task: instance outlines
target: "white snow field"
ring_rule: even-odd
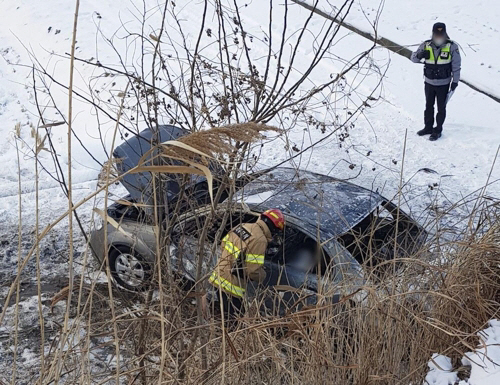
[[[500,141],[500,104],[461,83],[450,103],[442,138],[435,143],[414,134],[423,127],[424,101],[422,67],[379,46],[371,56],[384,76],[378,100],[357,119],[346,140],[341,142],[335,134],[294,160],[294,165],[341,178],[348,178],[365,187],[378,190],[390,198],[397,194],[403,172],[404,207],[424,224],[431,215],[429,206],[445,210],[465,197],[482,194],[500,199],[500,167],[492,167]],[[74,2],[66,0],[0,0],[0,151],[0,237],[15,243],[18,221],[18,169],[14,126],[19,123],[23,146],[19,140],[23,230],[28,241],[33,235],[35,176],[30,125],[39,125],[33,89],[32,64],[35,60],[60,82],[67,85],[69,77],[69,59],[74,9]],[[428,38],[433,24],[437,20],[447,22],[449,35],[463,48],[463,78],[498,96],[500,92],[500,67],[498,54],[500,3],[490,0],[472,3],[468,1],[387,0],[378,25],[380,34],[403,45],[415,45]],[[163,5],[157,0],[133,1],[109,1],[85,0],[80,6],[76,56],[108,65],[116,65],[119,58],[105,39],[114,36],[114,44],[124,52],[129,41],[122,40],[124,24],[129,31],[140,32],[140,23],[136,18],[144,6],[148,13],[146,34],[154,32],[160,24],[158,10]],[[101,166],[88,154],[87,149],[97,161],[103,162],[111,146],[114,123],[110,119],[97,122],[95,112],[87,103],[75,97],[73,126],[77,136],[72,141],[72,165],[74,200],[79,200],[94,191]],[[500,323],[492,319],[490,327],[484,331],[485,345],[463,359],[472,364],[472,374],[468,385],[500,384],[498,341],[500,337]],[[57,182],[43,170],[39,174],[41,227],[49,224],[54,217],[67,209],[67,201]],[[123,81],[101,76],[104,71],[91,65],[76,63],[75,88],[88,96],[88,84],[98,85],[102,96],[116,98],[123,89]],[[332,52],[343,59],[350,60],[371,46],[371,42],[342,28]],[[178,11],[190,43],[196,37],[204,1],[178,1]],[[262,17],[261,0],[242,2],[241,13],[248,33],[262,37],[267,27],[267,18]],[[60,253],[58,258],[41,262],[54,275],[67,275],[64,233],[55,228],[48,252]],[[380,4],[379,0],[361,0],[355,2],[347,21],[367,31]],[[265,144],[260,153],[260,166],[271,166],[289,157],[283,139],[278,147],[275,143]],[[441,369],[430,363],[429,384],[446,385],[456,380],[456,374],[441,371],[449,369],[445,357],[439,356],[436,361]],[[306,85],[312,85],[342,69],[343,61],[332,56],[323,60]],[[67,124],[51,128],[53,142],[63,169],[67,169]],[[376,75],[365,78],[351,74],[352,98],[356,100],[371,93],[377,83]],[[301,127],[289,134],[288,141],[302,149],[326,136],[318,130],[305,131]],[[310,12],[298,5],[289,4],[290,29],[299,29]],[[0,272],[14,274],[17,261],[16,253],[0,253]],[[67,92],[51,82],[50,88],[63,116],[67,115]],[[312,54],[313,46],[304,45],[298,56],[304,59],[296,65],[305,64]],[[90,220],[92,200],[78,211],[87,226]],[[54,168],[50,153],[41,151],[42,165],[53,173]],[[321,29],[326,21],[319,16],[314,16],[310,26],[311,34]],[[44,112],[45,117],[55,122],[62,121],[59,113],[49,107]],[[327,10],[341,2],[320,0],[321,8]],[[123,58],[128,64],[139,64],[136,52]],[[218,25],[213,14],[208,20],[207,28]],[[276,13],[282,12],[282,2],[275,2]],[[48,102],[47,95],[39,95],[43,105]],[[5,296],[5,288],[0,285],[0,297]],[[29,358],[31,353],[28,347],[22,354]],[[317,117],[326,116],[326,112],[319,109]],[[116,197],[124,192],[117,187]],[[485,348],[491,361],[484,357]]]
[[[351,11],[345,21],[365,31],[371,31],[378,9],[382,9],[382,13],[378,23],[378,34],[401,45],[413,48],[424,40],[430,38],[433,23],[440,21],[447,25],[448,35],[461,46],[463,65],[463,78],[500,98],[500,65],[497,52],[491,48],[498,44],[500,29],[500,7],[492,0],[469,2],[465,0],[445,1],[422,0],[414,2],[408,1],[386,0],[382,3],[378,0],[361,0],[355,2]],[[328,12],[344,3],[340,0],[319,0],[318,7]],[[307,0],[309,4],[314,0]]]
[[[500,139],[498,127],[499,104],[461,84],[450,103],[442,139],[434,143],[416,136],[415,132],[423,126],[423,79],[421,66],[379,47],[373,55],[376,64],[385,71],[381,98],[356,121],[356,126],[340,148],[338,138],[333,136],[302,156],[298,162],[301,167],[343,178],[356,178],[356,183],[379,190],[389,197],[398,191],[405,134],[408,130],[403,178],[405,183],[407,206],[415,215],[426,215],[424,209],[437,198],[437,204],[446,207],[483,187],[487,181]],[[68,1],[49,0],[44,2],[3,0],[0,4],[1,15],[13,15],[5,19],[0,28],[0,80],[0,128],[2,137],[7,138],[1,143],[0,161],[3,166],[0,176],[0,218],[4,223],[17,222],[17,212],[11,208],[17,204],[17,165],[13,135],[15,123],[20,122],[22,139],[32,145],[29,123],[38,124],[32,89],[30,52],[59,81],[66,84],[69,77],[67,53],[70,49],[70,40],[74,8]],[[81,4],[76,53],[78,57],[98,60],[104,64],[114,64],[119,59],[102,36],[109,37],[116,33],[114,44],[121,48],[126,44],[119,39],[121,22],[132,30],[141,26],[134,18],[141,12],[131,2],[115,3],[87,1]],[[493,86],[499,77],[483,66],[475,66],[473,58],[484,60],[480,48],[490,56],[495,51],[489,48],[499,37],[477,21],[490,14],[481,7],[469,7],[478,14],[473,17],[468,13],[458,13],[458,17],[466,19],[466,26],[487,29],[480,41],[467,35],[464,26],[462,45],[477,44],[473,50],[469,49],[464,56],[463,77]],[[426,26],[416,15],[424,16],[429,4],[408,2],[406,8],[399,1],[386,2],[380,25],[380,31],[398,42],[396,34],[402,23],[403,11],[411,7],[415,20],[408,23],[408,37],[400,40],[404,44],[409,39],[415,44],[427,38],[436,16],[430,16]],[[82,143],[97,160],[103,161],[105,157],[94,110],[75,97],[74,129]],[[77,140],[73,139],[73,181],[77,198],[88,193],[101,167],[90,157]],[[101,86],[103,92],[116,97],[123,84],[115,84],[112,78],[95,78],[103,72],[93,66],[77,63],[75,86],[79,91],[87,91],[90,78]],[[372,44],[367,40],[343,29],[333,52],[350,60]],[[40,182],[43,217],[54,212],[62,200],[54,198],[54,191],[45,190],[59,185],[46,173],[40,172]],[[34,190],[33,159],[27,146],[21,159],[22,191],[28,194]],[[263,25],[258,4],[249,2],[242,13],[249,32],[262,33]],[[183,17],[183,27],[194,36],[199,26],[190,19],[202,12],[198,1],[185,2],[179,12]],[[52,139],[64,170],[67,166],[65,126],[52,127]],[[311,84],[341,69],[340,60],[324,59],[311,79]],[[289,138],[301,149],[325,136],[318,130],[306,133],[299,129]],[[286,158],[287,154],[273,144],[261,152],[261,164],[271,165]],[[298,5],[291,4],[290,19],[296,23],[288,28],[299,28],[309,12]],[[357,86],[354,93],[367,96],[375,87],[377,79],[372,77],[363,81],[353,80]],[[114,125],[111,121],[99,121],[103,141],[109,151]],[[66,115],[67,93],[53,84],[51,90],[62,112]],[[500,188],[497,182],[487,188],[486,194],[498,197]],[[311,28],[319,30],[325,21],[316,15],[311,22]],[[147,28],[153,31],[159,16],[153,13],[147,21]],[[41,152],[45,167],[54,171],[49,154]],[[49,108],[43,113],[54,121],[61,121],[56,112]],[[489,183],[500,178],[500,170],[494,167]],[[386,13],[395,15],[392,6],[401,9],[400,17],[388,17]],[[146,9],[158,9],[158,2],[150,0]],[[388,26],[392,19],[396,32],[390,35]],[[416,172],[424,168],[435,170],[436,174]],[[355,22],[359,12],[355,6],[351,11]],[[304,63],[312,51],[304,47]],[[430,191],[428,185],[439,183],[439,189]],[[449,26],[449,33],[454,36],[453,24]],[[462,8],[467,9],[466,2],[460,1]],[[376,2],[368,0],[367,7]],[[31,207],[24,214],[33,213]]]

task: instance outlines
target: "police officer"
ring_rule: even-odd
[[[461,59],[458,45],[450,39],[446,31],[446,24],[439,22],[434,24],[432,32],[432,39],[422,43],[416,51],[412,53],[411,60],[416,63],[424,62],[425,91],[426,101],[426,107],[424,115],[425,128],[417,132],[418,136],[430,135],[430,140],[434,141],[440,138],[446,116],[446,109],[447,97],[449,90],[454,91],[457,87],[460,79]],[[436,126],[434,126],[434,105],[437,99],[438,112],[436,116]]]
[[[247,223],[241,224],[232,229],[222,240],[222,253],[214,270],[208,281],[219,290],[222,304],[228,318],[232,318],[242,312],[243,306],[242,301],[245,294],[246,279],[262,283],[266,275],[263,268],[266,249],[273,237],[283,232],[285,224],[284,214],[278,209],[270,209],[262,213],[256,223]]]

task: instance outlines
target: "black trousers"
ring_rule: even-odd
[[[224,316],[226,320],[231,320],[240,316],[244,313],[244,309],[242,299],[228,295],[224,291],[220,291],[220,299],[222,303],[224,311]]]
[[[426,83],[425,84],[426,108],[424,113],[425,129],[433,129],[434,125],[434,106],[437,99],[437,106],[438,112],[436,116],[436,126],[435,131],[441,134],[446,116],[446,100],[450,85],[436,86]]]

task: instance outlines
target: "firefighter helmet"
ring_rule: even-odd
[[[285,219],[283,213],[278,209],[269,209],[262,213],[262,216],[268,218],[273,224],[277,229],[282,230],[284,229],[285,223]]]

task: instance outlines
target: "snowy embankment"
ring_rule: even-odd
[[[341,142],[335,135],[294,160],[295,165],[342,178],[355,178],[356,183],[378,190],[390,198],[398,192],[402,167],[405,197],[404,206],[425,222],[429,205],[444,210],[467,195],[477,193],[486,183],[500,139],[497,123],[500,112],[500,105],[461,84],[450,104],[443,139],[433,144],[413,134],[422,127],[424,98],[421,67],[379,47],[373,54],[374,63],[385,73],[381,98],[358,119],[348,138]],[[21,171],[26,223],[32,222],[34,181],[34,161],[29,149],[33,142],[30,125],[38,125],[31,78],[31,57],[28,51],[60,81],[65,83],[69,76],[67,55],[70,45],[73,5],[63,1],[51,0],[50,3],[5,1],[0,5],[2,13],[12,15],[0,28],[0,77],[2,81],[0,92],[0,133],[5,140],[1,144],[0,161],[3,166],[0,178],[3,188],[0,194],[0,218],[4,224],[17,222],[17,164],[13,135],[15,124],[21,122],[21,137],[28,144],[21,149]],[[95,120],[95,112],[88,104],[75,98],[74,127],[78,137],[73,139],[73,177],[76,199],[90,192],[101,167],[100,163],[106,159],[104,148],[110,150],[113,128],[112,122]],[[489,13],[474,6],[475,16],[461,11],[449,23],[449,33],[464,47],[463,77],[496,88],[500,78],[494,67],[494,50],[488,49],[499,35],[486,22],[495,16],[496,6]],[[138,26],[131,23],[138,11],[130,4],[104,4],[96,0],[81,4],[77,50],[78,57],[98,60],[102,63],[116,63],[117,57],[105,39],[120,29],[122,21],[131,29]],[[413,20],[407,20],[405,1],[386,3],[379,26],[380,33],[402,43],[416,43],[428,37],[431,26],[440,10],[436,9],[428,17],[428,6],[411,3]],[[101,94],[117,96],[121,87],[111,78],[101,78],[102,72],[95,67],[79,63],[75,80],[78,91],[88,91],[88,82],[99,83]],[[41,215],[48,221],[52,213],[66,206],[57,184],[47,173],[40,172]],[[365,39],[342,29],[333,51],[348,60],[372,45]],[[52,128],[53,142],[58,152],[63,169],[67,168],[65,125]],[[318,130],[306,132],[298,130],[290,134],[290,141],[300,149],[322,138],[323,134]],[[261,164],[272,165],[286,158],[287,153],[272,143],[264,146],[261,152]],[[258,6],[245,6],[244,21],[254,34],[262,33],[263,27]],[[185,26],[195,36],[196,26],[189,22],[190,16],[201,12],[197,3],[191,2],[183,6],[181,14],[186,17]],[[62,113],[66,114],[67,96],[65,90],[52,84],[51,89]],[[320,67],[322,76],[339,72],[339,61],[324,58]],[[294,4],[289,11],[297,21],[288,28],[299,28],[309,12]],[[347,21],[370,30],[364,22],[364,13],[354,5]],[[366,79],[352,92],[367,95],[374,88],[374,80]],[[361,2],[368,18],[376,14],[375,0]],[[500,187],[495,182],[486,191],[487,196],[500,197]],[[54,171],[49,154],[42,152],[41,156],[47,169]],[[311,28],[319,29],[324,22],[320,16],[312,18]],[[57,113],[49,108],[43,113],[54,121],[61,121]],[[500,180],[500,171],[495,167],[489,182]],[[402,166],[405,131],[408,131],[405,160]],[[479,42],[475,37],[479,25],[484,32]],[[147,27],[152,31],[154,23],[152,18]],[[425,173],[421,169],[430,169],[436,173]],[[115,45],[126,44],[115,38]],[[312,53],[303,51],[304,59]],[[89,156],[80,141],[96,160]],[[483,25],[477,22],[484,16]]]
[[[387,0],[383,2],[379,0],[363,0],[354,3],[351,11],[347,17],[346,22],[364,31],[373,32],[373,24],[378,16],[378,11],[382,10],[377,25],[377,30],[379,37],[384,37],[410,49],[415,49],[423,40],[431,38],[432,24],[439,21],[446,23],[448,33],[451,39],[457,42],[461,47],[463,66],[463,79],[500,98],[500,65],[497,51],[490,48],[496,45],[500,34],[500,28],[498,24],[500,17],[500,8],[496,1],[491,0],[472,5],[467,0],[459,0],[451,2],[438,2],[431,0],[422,0],[418,2]],[[342,4],[341,0],[319,0],[317,8],[329,13]],[[306,0],[307,3],[314,4],[313,0]]]
[[[416,3],[407,1],[386,1],[383,5],[383,11],[379,18],[380,0],[364,0],[356,3],[346,19],[348,23],[366,32],[372,32],[374,22],[378,18],[377,28],[378,34],[413,50],[424,40],[429,38],[433,22],[441,21],[446,22],[449,36],[461,45],[462,63],[462,78],[472,83],[479,88],[496,96],[500,95],[500,70],[497,51],[490,49],[500,39],[500,31],[497,27],[500,14],[500,5],[494,1],[486,2],[481,8],[463,0],[450,3],[427,0]],[[444,139],[436,144],[425,143],[419,138],[409,138],[410,147],[408,155],[414,159],[410,164],[432,168],[440,173],[440,190],[447,191],[456,199],[467,190],[472,193],[473,188],[466,188],[475,184],[480,187],[486,183],[486,173],[479,171],[480,167],[478,163],[492,167],[500,140],[498,122],[500,108],[497,103],[461,84],[449,106]],[[429,364],[430,369],[425,381],[432,385],[495,385],[500,383],[500,322],[492,319],[488,328],[479,333],[480,344],[477,350],[467,354],[461,361],[466,370],[471,372],[464,377],[454,370],[448,357],[435,354]],[[418,109],[423,109],[424,103],[421,70],[411,62],[396,54],[390,53],[392,63],[387,74],[386,91],[391,97],[389,105],[412,114],[412,120],[419,123]],[[500,175],[498,166],[492,169],[491,181],[495,183],[487,188],[488,193],[498,199],[500,190],[497,181]],[[320,0],[317,7],[326,12],[333,12],[335,6],[340,6],[343,1]],[[412,142],[419,143],[419,148],[413,147]],[[415,157],[424,149],[428,151]]]
[[[451,102],[442,139],[434,143],[413,134],[422,127],[424,99],[421,67],[385,49],[379,48],[373,52],[373,64],[381,70],[384,78],[381,97],[357,120],[348,137],[342,141],[334,135],[293,161],[295,166],[351,180],[366,187],[375,189],[392,198],[399,189],[401,171],[403,175],[404,207],[425,223],[431,215],[429,207],[445,210],[470,194],[477,195],[485,184],[491,171],[490,184],[484,193],[498,200],[500,192],[500,168],[491,169],[500,140],[500,105],[461,84]],[[39,125],[30,65],[35,59],[65,85],[69,77],[67,56],[72,28],[74,3],[63,0],[30,1],[4,0],[0,4],[0,14],[7,15],[0,26],[0,136],[5,139],[0,143],[0,237],[14,244],[18,217],[18,167],[14,133],[16,124],[20,122],[20,136],[25,145],[18,144],[21,153],[20,174],[22,178],[22,218],[26,234],[23,253],[33,236],[35,181],[31,128]],[[416,3],[408,0],[386,2],[379,26],[380,34],[405,45],[417,44],[428,37],[433,22],[439,19],[448,23],[449,32],[464,48],[463,77],[493,92],[500,89],[500,75],[495,47],[500,34],[494,27],[499,17],[500,6],[493,2],[487,7],[472,7],[465,0],[455,1],[453,6],[428,0]],[[108,119],[97,122],[94,109],[79,98],[75,98],[74,127],[78,137],[73,140],[73,185],[75,202],[94,191],[98,174],[111,146],[114,123]],[[106,40],[126,24],[129,30],[140,30],[135,2],[105,2],[93,0],[81,2],[76,55],[89,60],[98,60],[104,64],[114,64],[119,59]],[[67,207],[65,196],[58,184],[48,173],[40,171],[39,192],[41,227],[46,225]],[[102,70],[78,62],[75,82],[77,90],[88,94],[88,84],[99,84],[100,98],[117,97],[124,84],[102,76]],[[342,28],[333,52],[349,60],[371,46],[369,41]],[[57,230],[48,251],[60,253],[58,258],[47,258],[45,268],[53,273],[66,274],[64,224]],[[189,38],[196,36],[201,11],[199,2],[182,3],[181,16]],[[249,33],[260,35],[266,30],[259,5],[255,1],[241,11]],[[362,0],[363,8],[354,7],[346,20],[369,31],[366,19],[376,14],[379,0]],[[54,122],[61,121],[67,110],[67,92],[54,84],[48,84],[62,112],[47,108],[43,114]],[[66,124],[52,128],[52,139],[63,169],[67,168]],[[298,129],[289,135],[290,144],[302,149],[325,136],[318,130],[305,131]],[[274,142],[261,148],[261,164],[270,166],[286,159],[289,154]],[[341,66],[333,57],[321,61],[321,72],[313,74],[309,84],[320,82],[320,77],[338,73]],[[0,272],[14,274],[18,257],[14,247],[0,257]],[[289,29],[299,29],[309,12],[296,4],[289,8],[292,22]],[[353,94],[369,95],[377,79],[367,79],[351,90]],[[43,150],[40,155],[44,167],[54,173],[51,155]],[[78,211],[85,223],[89,222],[93,200]],[[310,30],[320,30],[325,20],[316,15],[311,21]],[[157,14],[147,22],[147,34],[158,27]],[[158,1],[145,1],[148,10],[158,7]],[[113,43],[122,48],[129,42],[117,38]],[[298,54],[305,59],[311,55],[312,47]],[[320,5],[326,9],[337,1],[322,1]],[[216,28],[212,18],[207,28]],[[473,373],[481,373],[474,365]]]

